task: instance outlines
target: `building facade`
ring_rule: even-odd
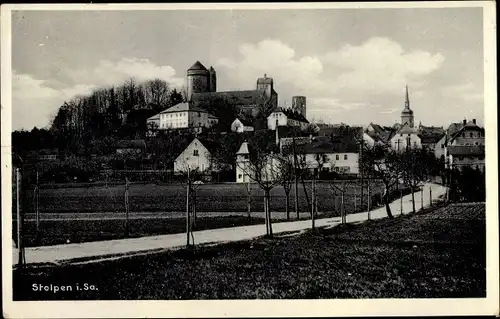
[[[207,128],[217,124],[218,120],[215,116],[202,109],[194,107],[188,103],[184,102],[178,104],[159,113],[158,129],[161,130],[177,129],[196,128]]]
[[[203,144],[198,138],[194,138],[192,142],[178,155],[174,162],[174,172],[187,172],[189,168],[189,170],[196,170],[203,173],[210,169],[210,159],[211,153],[208,147]]]
[[[280,107],[273,109],[267,118],[268,124],[268,130],[276,130],[276,126],[286,126],[299,127],[303,130],[306,129],[309,123],[307,119],[304,116],[297,112],[295,112],[291,109],[287,109]]]

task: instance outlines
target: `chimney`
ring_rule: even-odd
[[[463,125],[466,125],[466,119],[463,120]]]
[[[475,125],[476,123],[476,119],[474,119],[472,120]]]

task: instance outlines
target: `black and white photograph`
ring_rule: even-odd
[[[220,4],[2,5],[2,193],[3,307],[6,318],[130,317],[284,316],[498,314],[498,192],[495,3],[486,1],[435,2]]]

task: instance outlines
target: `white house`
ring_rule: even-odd
[[[407,123],[398,130],[390,140],[390,144],[391,148],[397,151],[404,151],[407,147],[412,148],[421,148],[422,146],[421,140],[418,129],[410,127]]]
[[[194,138],[188,145],[177,157],[174,162],[174,172],[185,172],[189,169],[190,170],[197,170],[200,172],[206,172],[210,167],[210,157],[213,150],[213,146],[211,142],[207,141],[202,141],[198,138]]]
[[[250,164],[248,142],[243,142],[240,147],[236,155],[236,183],[246,183],[251,182],[250,173],[251,173],[250,168],[251,168]]]
[[[254,130],[253,124],[249,121],[243,118],[237,118],[232,122],[231,127],[231,131],[239,133],[255,131]]]
[[[310,143],[302,144],[296,146],[296,151],[302,164],[308,169],[316,172],[321,171],[325,171],[349,174],[359,174],[359,148],[356,141],[353,136],[343,136],[332,140],[330,137],[313,137]]]
[[[256,177],[255,166],[250,163],[250,150],[247,142],[243,142],[238,151],[236,155],[236,183],[249,183],[256,182]],[[262,167],[261,168],[260,176],[259,177],[260,181],[276,181],[276,179],[280,177],[280,162],[272,153],[260,163]]]
[[[193,106],[188,103],[178,103],[178,104],[159,113],[158,129],[163,130],[173,129],[196,128],[204,127],[207,128],[215,125],[218,121],[217,117],[210,114],[205,110]],[[147,120],[154,123],[156,115]]]
[[[301,114],[290,109],[280,108],[282,107],[277,107],[272,110],[270,114],[267,118],[268,124],[268,130],[275,130],[277,126],[295,126],[299,127],[303,130],[305,130],[309,124],[308,120]]]
[[[465,119],[462,124],[451,134],[447,134],[448,137],[444,151],[444,155],[446,159],[445,164],[447,168],[454,168],[461,169],[466,166],[484,171],[485,165],[485,133],[484,128],[478,126],[474,118],[473,120],[468,122]]]

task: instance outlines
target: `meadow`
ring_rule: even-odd
[[[321,229],[290,237],[262,238],[213,246],[202,246],[192,250],[185,249],[88,264],[55,266],[14,272],[14,300],[83,300],[150,299],[157,300],[222,299],[397,298],[459,298],[486,297],[486,261],[485,204],[457,205],[452,204],[444,207],[428,209],[422,212],[400,216],[396,218],[368,221],[357,225],[349,224],[327,229]],[[47,285],[51,283],[70,284],[76,282],[93,284],[100,290],[92,291],[76,291],[62,294],[34,292],[31,288],[33,281]]]

